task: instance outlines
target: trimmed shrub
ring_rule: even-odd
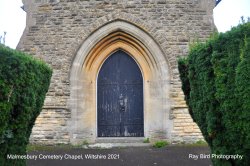
[[[212,158],[214,165],[224,166],[237,165],[242,166],[249,165],[250,161],[250,23],[247,23],[234,28],[230,31],[225,33],[216,34],[205,43],[196,43],[191,49],[187,58],[181,59],[178,61],[180,76],[182,83],[182,88],[184,92],[186,101],[188,105],[190,113],[195,122],[198,124],[205,139],[209,145],[212,153],[217,154],[230,155],[235,154],[244,155],[243,160],[235,159],[216,159]]]
[[[26,155],[26,145],[28,144],[33,125],[42,108],[46,93],[48,89],[50,83],[50,79],[52,74],[52,70],[44,63],[42,61],[36,60],[32,57],[23,53],[6,47],[0,44],[0,161],[1,165],[11,166],[16,165],[25,165],[27,161],[23,160],[7,160],[7,155],[9,154]]]

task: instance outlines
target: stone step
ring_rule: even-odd
[[[144,143],[142,142],[146,139],[142,137],[107,137],[105,138],[98,138],[96,139],[96,143]]]
[[[84,145],[83,148],[88,149],[99,149],[99,148],[103,149],[107,149],[119,147],[140,147],[151,146],[151,144],[149,143],[96,143],[94,144]]]

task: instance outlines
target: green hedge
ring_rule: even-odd
[[[196,43],[191,49],[187,58],[180,59],[178,63],[182,86],[191,116],[200,128],[205,139],[208,143],[213,154],[221,154],[228,155],[237,154],[244,155],[243,160],[225,159],[212,159],[214,164],[220,166],[229,166],[234,165],[241,166],[250,165],[250,23],[247,23],[234,28],[230,31],[225,33],[216,34],[205,43]]]
[[[50,79],[52,74],[52,70],[44,63],[20,52],[13,50],[2,45],[0,45],[0,161],[1,165],[25,165],[26,161],[24,160],[7,160],[7,154],[26,154],[26,146],[28,143],[32,128],[34,124],[35,120],[39,114],[42,108],[46,93],[48,89],[50,83]]]

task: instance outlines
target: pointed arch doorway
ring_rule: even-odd
[[[140,28],[126,21],[116,20],[102,26],[85,40],[79,50],[78,50],[73,62],[70,77],[70,97],[68,105],[71,111],[71,118],[69,122],[70,142],[73,144],[80,144],[84,139],[92,143],[104,141],[97,138],[109,137],[132,137],[133,140],[136,137],[155,138],[153,139],[170,137],[173,126],[172,120],[167,119],[171,111],[170,106],[172,102],[169,95],[171,75],[168,63],[165,58],[165,55],[155,40]],[[104,128],[108,124],[103,121],[103,126],[101,125],[98,114],[98,100],[98,81],[99,75],[110,57],[119,50],[121,50],[125,53],[127,57],[132,58],[134,64],[136,64],[143,80],[142,91],[143,100],[142,111],[142,120],[140,124],[134,123],[132,132],[125,124],[116,125],[118,129],[115,129],[115,134],[107,134],[114,129]],[[100,127],[103,127],[105,132],[101,133]],[[119,102],[119,96],[116,96],[116,102]],[[129,71],[128,64],[125,73]],[[133,132],[137,129],[140,128],[139,132]],[[112,72],[117,70],[113,68]],[[112,139],[104,139],[105,141]],[[112,119],[112,117],[108,117],[107,118]],[[113,115],[119,117],[117,112],[118,115]]]
[[[144,129],[143,106],[143,79],[142,74],[139,67],[133,58],[125,52],[121,50],[118,50],[108,57],[103,64],[99,72],[97,83],[97,123],[98,137],[144,137]]]

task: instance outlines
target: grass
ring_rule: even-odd
[[[53,145],[54,146],[50,145],[41,145],[33,144],[29,144],[27,147],[26,151],[28,152],[33,151],[53,151],[55,146]],[[59,145],[55,145],[58,147],[59,147]]]
[[[150,143],[150,142],[149,138],[145,138],[143,141],[143,143]]]
[[[166,141],[160,140],[162,141],[158,141],[154,143],[153,147],[157,148],[161,148],[166,146],[170,144]]]
[[[207,142],[206,142],[203,140],[198,140],[197,142],[191,143],[182,143],[176,144],[176,146],[180,146],[191,147],[207,147],[208,146]]]
[[[63,144],[47,145],[30,144],[29,144],[27,147],[27,151],[26,149],[27,152],[36,151],[47,151],[52,152],[58,150],[58,149],[67,151],[68,150],[73,149],[80,148],[83,146],[77,145]]]
[[[191,144],[186,144],[189,146],[194,146],[192,147],[199,146],[208,146],[207,142],[203,141],[204,140],[200,140],[196,142]]]
[[[89,144],[87,140],[84,140],[82,143],[82,145],[84,145],[88,146]]]
[[[207,142],[203,141],[204,140],[200,140],[195,143],[193,144],[198,145],[208,145]]]

